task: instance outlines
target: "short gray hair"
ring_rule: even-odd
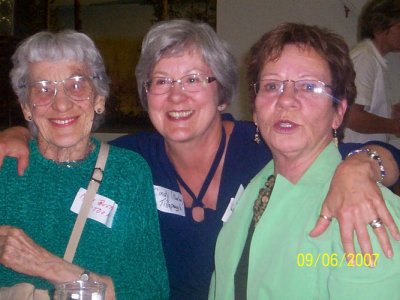
[[[10,73],[11,84],[20,104],[25,106],[28,102],[28,91],[26,87],[28,83],[29,75],[29,67],[30,63],[45,61],[57,61],[66,60],[73,61],[85,64],[88,68],[92,75],[97,77],[93,81],[97,94],[107,99],[110,91],[109,86],[110,80],[106,73],[105,67],[102,56],[92,40],[86,34],[70,30],[65,30],[57,33],[53,33],[46,31],[39,32],[25,39],[18,47],[12,57],[13,67]],[[95,130],[99,126],[104,114],[98,115],[96,113],[91,130]],[[37,131],[36,125],[33,122],[29,122],[32,134],[36,135]]]
[[[152,26],[144,39],[142,44],[141,55],[135,71],[139,96],[142,106],[147,110],[148,106],[146,93],[144,83],[150,79],[150,75],[156,63],[165,55],[177,55],[188,50],[195,50],[201,55],[205,62],[212,71],[218,82],[219,104],[230,104],[236,93],[238,82],[238,74],[236,60],[230,52],[226,44],[217,35],[210,25],[203,23],[197,23],[186,20],[171,20],[160,22]]]

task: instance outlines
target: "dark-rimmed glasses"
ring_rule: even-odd
[[[280,94],[282,94],[286,86],[289,82],[293,83],[296,97],[300,100],[309,100],[316,99],[314,98],[322,95],[330,97],[334,102],[340,102],[340,100],[334,97],[327,89],[332,90],[332,86],[318,80],[296,80],[298,81],[290,80],[265,79],[253,84],[254,92],[258,95],[264,98],[274,100],[279,97]]]
[[[93,96],[93,84],[92,80],[99,78],[96,76],[73,76],[60,81],[53,81],[45,80],[29,83],[27,86],[29,89],[30,100],[34,107],[41,106],[46,106],[53,102],[57,93],[57,85],[61,84],[63,86],[63,90],[66,96],[73,100],[78,102],[83,101],[90,100]]]
[[[167,77],[153,77],[149,80],[144,83],[144,86],[147,93],[154,95],[160,95],[168,93],[175,84],[175,82],[179,84],[182,90],[189,92],[197,92],[202,90],[207,84],[212,82],[216,80],[216,77],[209,76],[202,74],[190,74],[175,80],[171,78]]]

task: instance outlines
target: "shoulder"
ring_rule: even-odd
[[[228,113],[224,113],[223,115],[222,113],[222,120],[225,122],[229,122],[233,123],[234,127],[232,134],[234,137],[239,136],[249,136],[252,134],[254,135],[256,128],[253,122],[246,120],[236,120],[232,115]]]
[[[118,147],[111,145],[110,146],[109,159],[110,161],[126,168],[130,167],[141,168],[146,168],[149,166],[148,165],[144,158],[138,153],[137,152]]]
[[[373,69],[378,67],[380,63],[378,57],[377,57],[371,41],[367,40],[365,40],[357,45],[351,52],[350,54],[355,68],[358,69],[363,69],[361,70],[369,69]]]
[[[112,145],[121,148],[123,148],[137,152],[143,155],[151,149],[163,142],[163,138],[158,132],[152,131],[143,131],[133,134],[127,134],[109,142],[111,146]]]
[[[254,141],[254,137],[256,133],[256,127],[254,123],[250,121],[244,120],[234,120],[234,129],[233,129],[229,145],[229,148],[233,150],[239,150],[242,154],[247,156],[247,159],[260,159],[263,161],[270,159],[270,151],[267,145],[262,141],[258,144]]]

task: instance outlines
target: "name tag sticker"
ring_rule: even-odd
[[[92,219],[101,223],[105,225],[109,228],[113,227],[112,226],[113,220],[118,207],[118,205],[111,199],[98,194],[96,194],[90,210],[88,216],[88,218]],[[70,209],[74,213],[78,214],[81,208],[86,191],[84,188],[80,188],[78,192]]]
[[[154,190],[157,207],[158,210],[167,213],[177,214],[178,215],[185,216],[185,211],[183,199],[182,195],[179,193],[166,188],[160,186],[154,185]]]
[[[228,220],[233,212],[240,198],[244,191],[244,187],[241,184],[234,198],[231,198],[230,202],[221,220],[224,222],[228,221]]]

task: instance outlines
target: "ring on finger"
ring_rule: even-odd
[[[321,213],[319,217],[326,220],[330,222],[332,221],[332,217],[327,216],[322,214]]]
[[[383,223],[380,218],[375,218],[377,219],[373,219],[369,224],[373,229],[375,229],[379,228],[383,226]]]

